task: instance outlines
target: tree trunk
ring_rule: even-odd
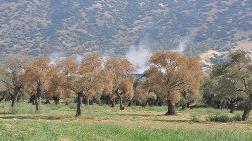
[[[88,97],[86,97],[86,103],[89,107],[90,103],[90,98]]]
[[[115,102],[113,101],[112,100],[111,107],[115,107]]]
[[[54,99],[55,105],[57,105],[59,104],[59,100],[57,98],[55,101]]]
[[[35,110],[38,111],[40,110],[41,101],[41,97],[43,92],[42,87],[42,85],[40,81],[37,82],[38,87],[37,85],[37,90],[35,96]]]
[[[118,99],[119,97],[120,110],[124,110],[123,101],[122,97],[122,93],[119,92],[119,88],[118,87],[116,91],[115,91],[117,95]]]
[[[21,86],[15,86],[14,90],[14,94],[12,96],[12,102],[11,107],[14,107],[18,100],[19,95],[21,88]]]
[[[57,96],[53,96],[53,98],[55,105],[58,105],[59,103],[60,98]]]
[[[120,109],[120,110],[124,110],[125,109],[123,105],[122,96],[119,96]]]
[[[76,113],[75,117],[77,117],[81,116],[81,108],[83,96],[82,92],[79,92],[77,95],[77,106]]]
[[[107,95],[106,100],[106,104],[109,105],[110,103],[109,97]]]
[[[164,115],[175,115],[176,114],[175,111],[175,104],[170,100],[168,100],[168,110],[166,114]]]
[[[184,103],[182,106],[182,110],[185,110],[187,107]]]
[[[50,104],[50,102],[49,98],[46,98],[46,100],[45,104]]]
[[[14,93],[13,97],[12,95],[12,100],[11,107],[14,107],[16,105],[18,97],[18,93]]]
[[[40,110],[40,106],[41,100],[40,102],[40,97],[37,96],[35,99],[35,110],[38,111]]]
[[[186,107],[189,108],[190,108],[190,102],[187,102]]]
[[[35,105],[35,95],[34,94],[30,96],[28,103],[32,103],[32,105]]]
[[[234,113],[236,105],[235,104],[232,100],[230,103],[230,113]]]
[[[111,107],[115,107],[115,99],[111,99]]]
[[[217,108],[220,109],[221,109],[221,105],[219,101],[217,103]]]
[[[242,119],[243,121],[247,121],[249,117],[250,110],[251,110],[250,106],[246,106],[244,109],[243,116],[242,114]]]
[[[2,102],[5,98],[5,97],[4,95],[1,99],[0,97],[0,102]]]

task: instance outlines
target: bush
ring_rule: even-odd
[[[242,121],[242,115],[240,114],[236,114],[233,118],[234,121]]]
[[[74,103],[70,103],[67,105],[69,108],[70,109],[76,109],[76,104]]]
[[[234,120],[227,115],[213,115],[215,116],[210,116],[209,119],[209,121],[220,122],[231,122]]]
[[[225,115],[219,115],[209,116],[209,121],[220,122],[229,122],[238,121],[242,121],[242,115],[238,114],[237,114],[232,117],[229,116],[224,114]]]
[[[197,115],[193,115],[192,118],[192,122],[200,122],[199,117],[198,119]]]

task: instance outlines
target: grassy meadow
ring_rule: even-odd
[[[53,104],[42,105],[40,112],[35,112],[35,108],[33,105],[26,103],[20,103],[14,108],[10,108],[10,102],[3,103],[0,103],[0,140],[7,141],[27,140],[36,141],[87,141],[91,140],[120,141],[200,141],[252,141],[252,122],[230,122],[226,123],[212,122],[208,121],[208,117],[212,115],[219,115],[224,113],[231,116],[243,113],[241,111],[237,111],[233,114],[229,114],[228,110],[220,110],[209,108],[188,109],[183,111],[177,109],[177,116],[163,116],[167,108],[165,107],[127,107],[124,111],[120,111],[118,107],[111,108],[111,107],[104,105],[93,105],[87,106],[83,105],[82,110],[82,116],[78,118],[74,118],[75,112],[75,104],[73,103],[67,106],[62,104],[57,106]]]

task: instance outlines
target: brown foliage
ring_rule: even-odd
[[[63,74],[61,73],[60,72],[59,68],[55,65],[50,65],[49,70],[50,73],[47,76],[48,82],[48,86],[46,92],[46,97],[49,99],[51,99],[55,97],[59,98],[63,98],[67,97],[66,88],[64,86],[66,85],[64,85],[66,80]]]
[[[72,91],[76,94],[77,98],[77,107],[76,116],[80,116],[81,114],[80,106],[82,102],[82,97],[85,96],[87,100],[88,105],[89,103],[89,98],[93,97],[94,96],[96,92],[101,91],[102,87],[100,72],[101,72],[101,61],[101,57],[97,54],[89,54],[85,56],[84,57],[81,63],[79,65],[77,62],[73,57],[65,59],[67,60],[62,61],[60,67],[65,73],[65,79],[64,83],[65,88]]]
[[[45,88],[48,86],[48,74],[50,73],[49,60],[48,58],[42,58],[34,60],[26,67],[25,72],[23,76],[24,81],[25,80],[27,88],[28,87],[35,84],[35,85],[39,83],[40,84]]]
[[[106,62],[104,70],[106,75],[105,78],[106,83],[104,85],[104,89],[103,93],[109,96],[112,102],[112,106],[114,106],[116,97],[117,98],[119,98],[120,102],[121,109],[124,109],[121,107],[123,107],[122,103],[126,103],[130,101],[133,97],[134,94],[133,89],[133,84],[134,78],[133,74],[134,70],[134,67],[127,59],[111,58]]]
[[[168,52],[158,52],[153,55],[149,60],[150,64],[150,68],[146,71],[146,74],[148,78],[148,85],[158,94],[165,98],[173,104],[177,102],[180,98],[180,92],[183,91],[190,91],[190,93],[194,95],[198,94],[199,89],[200,85],[200,81],[202,78],[202,74],[199,63],[196,59],[193,58],[180,55],[178,53]]]
[[[51,72],[48,58],[41,58],[34,60],[27,66],[23,75],[22,78],[24,80],[26,89],[32,89],[29,91],[35,91],[35,100],[36,110],[38,111],[40,107],[41,97],[44,93],[44,92],[48,90],[49,85],[49,81],[50,75],[49,75]]]

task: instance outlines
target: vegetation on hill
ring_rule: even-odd
[[[161,0],[119,0],[70,0],[63,0],[59,1],[51,0],[12,1],[6,0],[0,1],[0,49],[1,55],[8,53],[26,52],[33,57],[42,56],[48,56],[48,54],[55,52],[69,55],[77,53],[82,54],[86,52],[98,52],[113,56],[124,56],[130,46],[143,42],[147,46],[153,51],[175,49],[183,40],[187,40],[188,47],[185,52],[188,54],[198,54],[211,49],[217,51],[226,51],[230,50],[232,46],[241,46],[244,50],[243,44],[251,45],[252,36],[252,26],[251,21],[252,3],[248,0],[240,0],[220,1],[216,0],[202,1],[182,0],[184,1],[172,0],[167,1]]]

